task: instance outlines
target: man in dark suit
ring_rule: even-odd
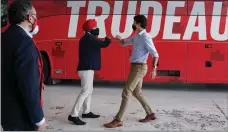
[[[42,67],[42,63],[39,52],[36,47],[32,38],[32,34],[36,34],[38,30],[36,12],[35,8],[32,5],[31,1],[26,0],[15,0],[10,6],[8,10],[8,14],[10,26],[2,35],[2,75],[1,79],[2,84],[1,89],[1,122],[2,128],[6,131],[30,131],[39,130],[43,129],[46,125],[41,103],[42,75],[40,70]]]
[[[77,98],[74,106],[69,116],[68,115],[68,120],[72,122],[76,125],[85,125],[86,123],[80,120],[79,117],[79,112],[82,106],[83,106],[83,111],[82,118],[98,118],[101,116],[95,114],[91,112],[90,107],[91,101],[91,97],[93,90],[93,85],[94,71],[96,70],[100,70],[101,68],[101,48],[105,48],[108,47],[111,42],[111,40],[109,37],[105,37],[104,41],[98,39],[97,37],[99,34],[99,28],[97,28],[97,24],[96,20],[92,19],[89,19],[84,23],[83,28],[85,32],[84,36],[80,39],[79,44],[79,58],[78,69],[77,67],[78,74],[81,80],[81,86],[82,88],[80,93]]]

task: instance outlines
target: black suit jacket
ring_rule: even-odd
[[[29,37],[26,33],[21,27],[15,25],[8,28],[2,35],[2,43],[1,41],[2,49],[2,59],[1,66],[2,64],[1,70],[2,74],[1,81],[2,86],[1,87],[1,122],[3,129],[22,130],[34,130],[36,125],[34,124],[41,121],[44,116],[43,111],[40,105],[40,84],[38,60],[39,55],[37,50],[31,37]]]
[[[87,32],[86,32],[84,36],[80,39],[79,44],[79,59],[77,71],[84,70],[100,70],[101,68],[101,48],[105,48],[109,46],[112,40],[106,37],[104,41],[100,40],[94,36],[94,35]]]

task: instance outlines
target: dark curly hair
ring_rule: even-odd
[[[135,20],[136,24],[140,24],[141,28],[142,28],[146,29],[147,25],[147,18],[143,15],[138,15],[134,16],[134,22]]]
[[[10,24],[14,25],[15,24],[20,24],[20,23],[25,21],[26,19],[27,21],[27,16],[32,9],[32,1],[30,0],[16,0],[12,2],[8,9],[8,17]]]

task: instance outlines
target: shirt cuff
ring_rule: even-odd
[[[153,57],[155,57],[159,58],[159,54],[157,53],[152,53],[154,52],[151,53]]]
[[[45,121],[45,118],[44,118],[39,122],[35,124],[38,126],[42,125]]]
[[[121,43],[121,45],[124,45],[126,40],[122,40]]]

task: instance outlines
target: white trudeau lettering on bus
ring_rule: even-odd
[[[200,41],[201,40],[206,40],[207,35],[206,32],[206,17],[204,16],[200,16],[192,15],[194,16],[190,16],[188,23],[188,25],[185,32],[183,39],[186,40],[190,40],[193,33],[194,32],[198,32],[199,34]],[[200,14],[205,15],[205,6],[204,2],[195,2],[195,3],[192,10],[191,14]],[[196,20],[197,22],[197,16],[198,18],[198,26],[195,26]]]
[[[175,9],[178,7],[183,7],[185,6],[185,2],[183,1],[178,2],[170,1],[168,3],[167,10],[166,14],[171,14],[170,16],[166,16],[165,26],[164,28],[164,32],[163,39],[177,39],[179,40],[180,38],[180,34],[178,34],[176,33],[177,34],[172,33],[173,29],[174,22],[175,23],[180,23],[181,17],[179,16],[174,16],[175,14]]]
[[[199,40],[207,40],[207,36],[206,32],[208,32],[205,26],[210,26],[210,31],[211,37],[215,40],[220,41],[224,41],[228,40],[228,28],[225,28],[223,34],[219,31],[221,24],[220,25],[222,6],[223,2],[214,2],[212,15],[217,15],[212,17],[211,25],[206,25],[206,21],[205,12],[205,3],[201,1],[202,2],[194,2],[192,10],[186,28],[185,33],[184,31],[182,40],[191,40],[192,36],[194,32],[198,32]],[[107,27],[107,25],[105,25],[105,21],[110,13],[110,6],[107,2],[103,1],[88,1],[88,12],[87,19],[95,18],[96,7],[102,7],[102,12],[100,16],[96,16],[99,29],[100,27],[100,33],[99,38],[104,38],[106,35],[106,28],[111,28],[111,32],[113,36],[118,34],[122,36],[122,38],[127,38],[131,35],[132,31],[131,25],[133,22],[133,18],[136,11],[137,1],[129,1],[127,13],[132,15],[127,15],[125,27],[123,32],[120,32],[118,27],[120,27],[121,15],[122,10],[123,6],[123,1],[115,1],[113,14],[117,15],[113,15],[111,27]],[[174,23],[181,23],[181,16],[174,15],[176,8],[184,8],[186,1],[168,1],[167,9],[166,14],[171,14],[165,18],[163,39],[180,40],[181,38],[181,34],[173,33],[173,29]],[[68,1],[66,6],[71,8],[71,14],[68,35],[69,38],[75,38],[77,33],[77,27],[79,19],[79,11],[81,7],[85,7],[87,1]],[[148,14],[149,8],[154,8],[154,14],[162,14],[162,6],[160,2],[154,1],[141,1],[140,14]],[[152,37],[152,38],[156,37],[159,33],[161,26],[162,15],[154,15],[151,27],[151,31],[149,33]],[[225,23],[225,27],[228,27],[228,8]],[[195,25],[196,22],[199,25]],[[196,15],[200,14],[200,16]],[[145,15],[147,17],[149,16]]]

